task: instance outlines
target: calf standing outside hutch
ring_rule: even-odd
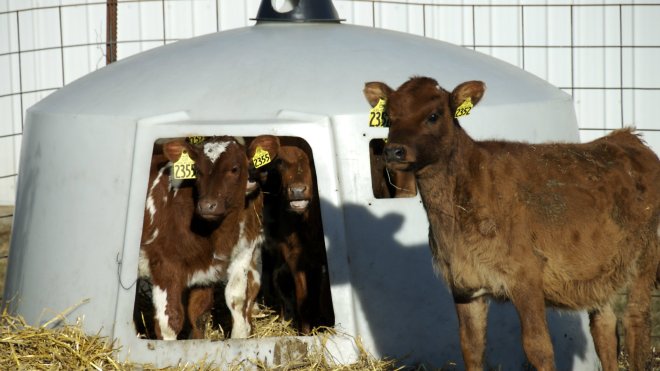
[[[485,84],[479,81],[461,83],[450,93],[431,78],[414,77],[395,90],[380,82],[367,83],[363,92],[372,107],[384,98],[390,126],[385,155],[389,169],[414,173],[430,226],[429,239],[434,266],[442,275],[452,292],[458,317],[461,346],[466,370],[480,370],[484,367],[488,297],[511,300],[520,317],[523,347],[530,363],[538,370],[555,370],[554,355],[545,317],[545,306],[588,311],[594,344],[604,370],[617,370],[616,320],[611,303],[617,292],[627,286],[629,294],[624,322],[626,329],[625,342],[632,370],[643,370],[650,366],[650,309],[651,291],[659,277],[660,160],[631,129],[617,130],[607,136],[586,144],[530,144],[500,141],[475,141],[468,136],[457,120],[479,102],[485,92]]]

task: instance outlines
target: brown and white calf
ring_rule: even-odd
[[[486,296],[510,300],[518,312],[521,323],[523,347],[528,359],[537,370],[554,370],[554,356],[545,315],[545,305],[564,309],[588,311],[592,337],[604,370],[617,370],[616,320],[611,304],[614,296],[622,289],[630,289],[624,322],[626,329],[625,341],[632,370],[644,370],[650,362],[650,301],[660,260],[660,160],[631,129],[622,129],[587,144],[530,144],[501,141],[476,141],[469,137],[455,117],[456,111],[469,99],[474,106],[481,100],[486,86],[480,81],[471,81],[460,84],[451,92],[444,90],[432,78],[414,77],[395,90],[380,82],[367,83],[364,92],[371,105],[386,97],[390,126],[385,154],[390,168],[414,173],[430,226],[429,236],[434,265],[450,287],[457,311],[463,356],[467,370],[483,370],[488,303]]]
[[[251,173],[258,179],[265,194],[265,206],[264,217],[268,238],[268,244],[274,262],[273,285],[281,304],[287,312],[293,312],[298,330],[305,334],[309,334],[313,327],[334,325],[334,316],[330,291],[322,223],[320,215],[320,202],[314,181],[315,175],[313,163],[303,148],[305,144],[295,138],[285,138],[289,145],[281,145],[280,138],[264,134],[252,141],[248,148],[248,157],[252,158],[259,147],[268,152],[272,162],[256,169],[254,163],[250,163]],[[292,278],[294,297],[292,298],[285,288]]]
[[[263,207],[263,198],[259,191],[246,194],[248,173],[245,147],[230,137],[213,137],[201,144],[192,145],[183,140],[174,140],[164,144],[162,154],[154,153],[151,165],[140,252],[140,276],[150,278],[152,285],[152,295],[155,312],[155,330],[157,339],[176,339],[184,326],[186,318],[191,322],[193,338],[202,338],[204,329],[199,317],[211,309],[213,302],[213,285],[219,282],[226,283],[225,300],[232,316],[231,338],[244,338],[250,336],[252,308],[260,287],[261,265],[261,245],[264,241],[263,228],[260,220]],[[183,154],[187,154],[195,162],[196,180],[174,180],[173,165]]]

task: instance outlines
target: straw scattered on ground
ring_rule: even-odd
[[[285,355],[286,364],[266,365],[259,359],[238,359],[228,365],[217,365],[209,360],[202,360],[193,364],[181,364],[163,368],[157,368],[150,365],[121,362],[115,359],[116,343],[110,339],[97,335],[85,335],[79,320],[74,324],[63,324],[51,329],[52,324],[64,322],[70,310],[61,313],[40,327],[30,326],[20,317],[9,315],[5,309],[0,317],[0,369],[49,370],[72,370],[77,369],[130,371],[134,370],[155,371],[240,371],[248,369],[288,371],[310,371],[314,370],[327,371],[396,371],[402,369],[400,361],[389,359],[378,359],[369,354],[358,337],[354,339],[359,355],[357,362],[343,366],[330,357],[325,345],[336,332],[333,328],[318,328],[313,334],[319,340],[320,346],[307,352]],[[253,338],[296,336],[296,332],[290,322],[282,319],[275,311],[260,305],[255,315],[254,332]],[[213,328],[209,323],[206,330],[206,339],[223,340],[226,334],[220,327]],[[440,369],[419,365],[414,368],[415,371],[454,370],[456,366],[454,362],[449,362]],[[653,348],[653,369],[660,369],[660,354]],[[620,354],[619,370],[628,370],[625,354]],[[498,367],[489,367],[488,370],[502,370]]]
[[[0,369],[61,370],[87,369],[92,370],[138,370],[153,371],[157,370],[176,371],[214,371],[218,370],[237,371],[249,369],[288,371],[288,370],[307,371],[317,370],[326,371],[356,371],[360,370],[381,371],[397,371],[394,360],[379,360],[369,354],[363,346],[359,338],[354,340],[360,353],[358,361],[350,365],[339,364],[329,356],[325,348],[325,344],[335,332],[330,328],[319,329],[315,334],[320,340],[321,346],[297,357],[287,354],[287,364],[266,366],[262,361],[248,359],[236,360],[229,365],[215,365],[212,361],[202,360],[194,364],[184,364],[163,368],[158,368],[148,365],[116,361],[113,354],[117,350],[115,342],[99,335],[85,335],[80,322],[73,324],[63,324],[51,329],[50,325],[62,321],[67,314],[60,314],[44,325],[37,327],[27,324],[22,317],[11,316],[5,309],[0,319]],[[273,311],[267,308],[261,307],[256,317],[254,338],[295,335],[295,331],[289,322],[283,320]],[[222,330],[208,327],[207,335],[224,338]]]
[[[59,327],[50,330],[47,326],[36,327],[30,326],[20,317],[10,316],[5,309],[0,320],[0,369],[71,370],[77,369],[122,370],[122,366],[113,359],[114,343],[102,337],[85,335],[79,324]]]

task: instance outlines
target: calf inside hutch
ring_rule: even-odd
[[[158,139],[153,147],[144,212],[133,319],[138,337],[146,339],[216,339],[258,337],[259,326],[255,326],[256,318],[268,317],[263,326],[279,322],[279,331],[266,330],[271,336],[306,335],[335,326],[315,169],[311,148],[305,140],[297,137],[263,135],[255,137],[195,137]]]

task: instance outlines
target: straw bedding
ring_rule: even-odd
[[[355,364],[341,365],[329,358],[322,347],[295,358],[288,357],[288,364],[267,367],[260,360],[238,359],[229,365],[216,365],[206,360],[202,360],[194,364],[184,364],[163,368],[156,368],[150,365],[121,362],[114,359],[114,352],[117,348],[114,341],[97,335],[86,335],[83,331],[80,323],[59,325],[51,330],[50,326],[61,321],[66,317],[66,313],[60,314],[40,327],[35,327],[28,324],[20,317],[12,316],[3,310],[0,320],[0,369],[7,370],[136,370],[153,371],[158,370],[175,371],[238,371],[248,369],[288,371],[289,370],[310,371],[314,370],[329,371],[355,371],[359,370],[382,371],[395,371],[403,369],[399,361],[387,359],[376,359],[365,350],[359,338],[355,342],[360,352],[359,360]],[[296,335],[295,330],[288,321],[283,320],[276,312],[261,305],[255,317],[255,338]],[[225,335],[221,328],[212,328],[211,321],[207,321],[206,338],[214,340],[224,339]],[[328,328],[316,329],[315,335],[320,337],[322,345],[335,330]],[[660,369],[660,354],[654,350],[654,362],[653,369]],[[625,357],[621,355],[619,370],[628,369]],[[452,362],[448,362],[440,370],[454,370],[456,365]],[[418,366],[412,370],[422,371],[435,369],[422,366]],[[489,368],[498,371],[498,366]]]
[[[43,326],[35,327],[28,324],[20,317],[11,316],[4,310],[0,322],[0,369],[39,370],[164,370],[207,371],[222,370],[235,371],[247,369],[258,369],[265,370],[270,369],[258,360],[236,360],[230,365],[215,365],[211,362],[203,360],[195,364],[185,364],[161,369],[147,365],[128,362],[120,362],[114,359],[115,341],[96,335],[85,335],[80,323],[62,325],[50,330],[50,325],[63,319],[64,315],[58,315]],[[360,370],[383,371],[397,370],[394,360],[379,360],[370,355],[364,348],[359,339],[355,340],[360,352],[360,357],[357,363],[349,365],[340,365],[329,358],[323,348],[317,349],[287,363],[271,369],[282,370],[296,370],[349,371]],[[261,306],[256,317],[254,338],[295,335],[295,331],[288,321],[284,321],[274,311]],[[224,334],[221,329],[211,327],[209,322],[206,334],[209,339],[224,339]],[[332,329],[320,329],[316,334],[324,342],[333,331]]]

